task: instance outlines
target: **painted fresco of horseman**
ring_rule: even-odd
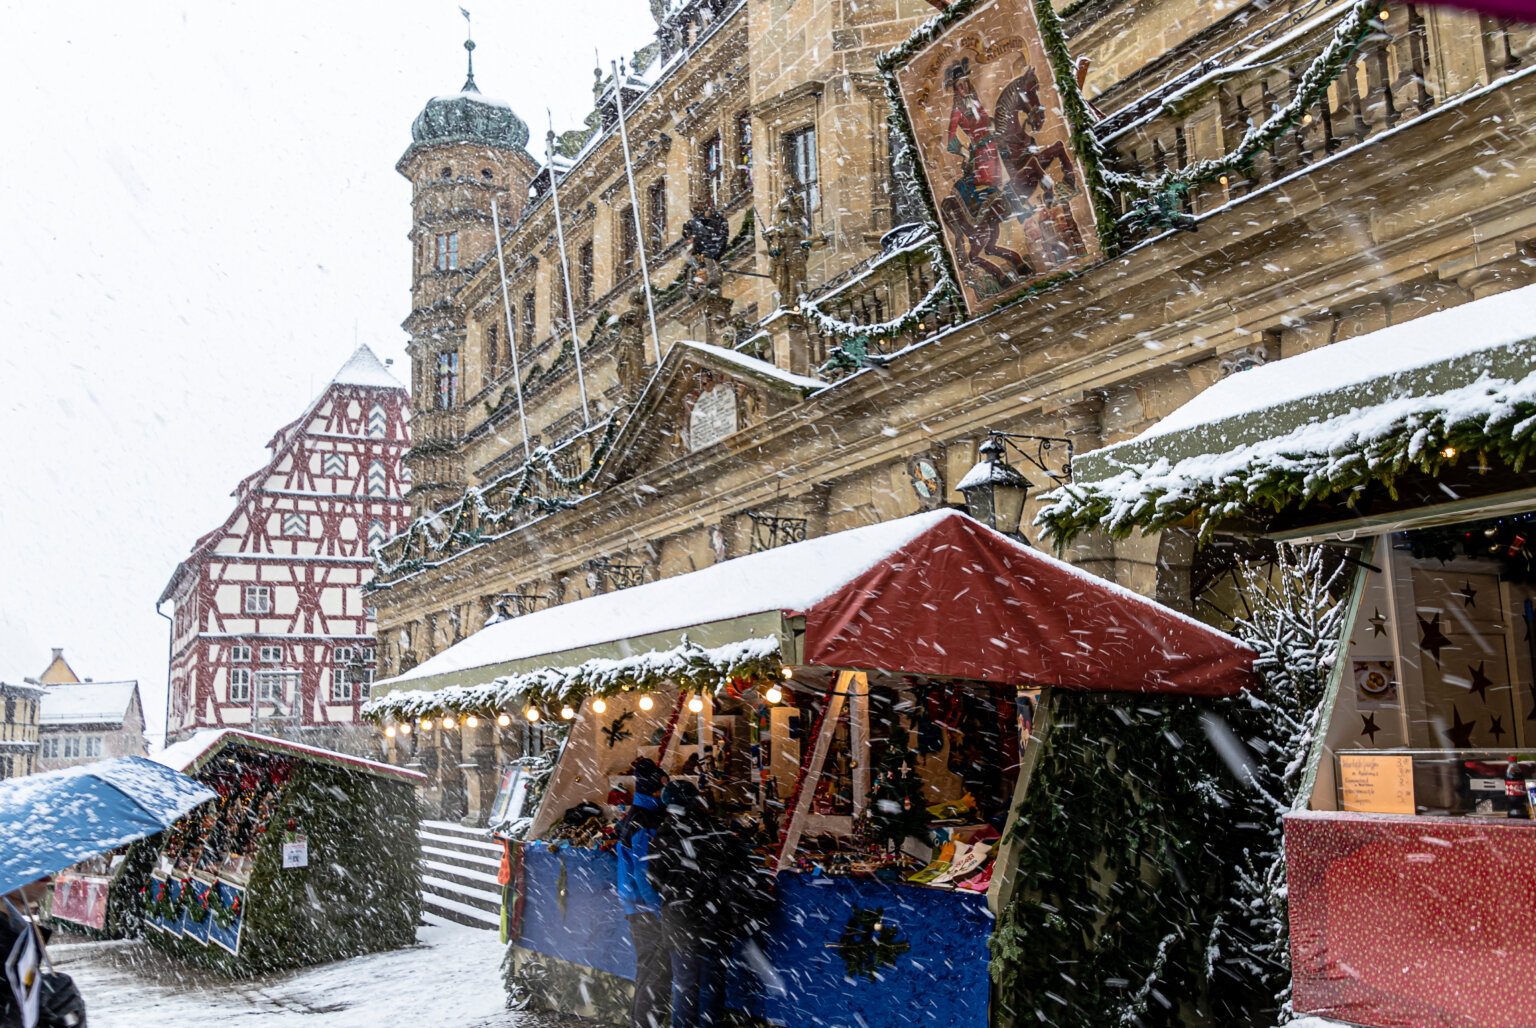
[[[966,241],[966,260],[971,267],[984,273],[990,282],[977,284],[977,291],[985,296],[999,292],[1034,270],[1026,258],[998,243],[1002,225],[1015,213],[1012,200],[1002,187],[1001,160],[991,118],[972,84],[969,56],[948,67],[944,81],[953,98],[947,141],[948,151],[963,157],[962,174],[950,193],[940,203],[940,213],[958,237]]]

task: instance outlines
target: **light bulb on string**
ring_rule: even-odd
[[[450,730],[455,727],[456,723],[453,717],[449,716],[445,716],[442,720],[442,727],[446,730]]]
[[[689,710],[694,713],[701,713],[704,707],[704,702],[702,696],[696,695],[689,700],[688,705]]]
[[[464,725],[468,728],[474,728],[478,727],[479,721],[478,717],[471,715],[465,718]]]
[[[794,668],[786,666],[781,669],[782,676],[787,680],[794,678]]]
[[[504,712],[498,715],[497,720],[497,724],[502,727],[508,727],[511,723],[511,716]]]
[[[411,732],[411,725],[408,723],[402,723],[399,727],[399,732],[403,735],[409,735]]]
[[[565,720],[572,720],[575,716],[575,711],[568,703],[563,705],[560,711],[561,718]]]
[[[541,714],[537,707],[530,706],[525,713],[526,719],[530,722],[537,722],[540,718]]]
[[[606,709],[606,701],[601,697],[596,697],[592,703],[592,709],[594,713],[602,714]]]
[[[765,698],[769,704],[777,704],[782,700],[783,696],[782,691],[776,684],[768,688],[765,694]]]
[[[396,728],[393,726],[388,726],[385,730],[385,734],[387,738],[394,738],[396,735]]]
[[[654,699],[647,693],[642,694],[638,702],[639,708],[643,710],[648,710],[652,709],[654,705]]]
[[[425,731],[430,731],[434,725],[430,718],[422,718],[420,722],[420,727]]]

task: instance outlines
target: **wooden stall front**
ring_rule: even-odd
[[[701,571],[538,612],[493,626],[382,687],[397,689],[370,704],[370,714],[386,724],[464,715],[562,718],[568,729],[532,814],[500,825],[508,844],[510,987],[519,999],[612,1022],[625,1020],[635,960],[615,892],[614,827],[632,797],[632,761],[649,756],[673,776],[691,779],[777,876],[775,916],[744,958],[755,973],[733,976],[732,1005],[778,1025],[814,1024],[826,1010],[855,1011],[867,1024],[987,1022],[989,909],[1007,886],[1005,837],[1029,768],[1029,726],[1036,697],[1050,689],[1194,696],[1230,695],[1251,682],[1252,652],[1219,632],[997,534],[956,511],[937,511],[746,556]],[[600,638],[604,625],[631,631]],[[552,654],[550,640],[574,644]]]

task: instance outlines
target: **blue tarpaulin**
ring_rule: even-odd
[[[212,790],[169,768],[141,757],[123,757],[0,782],[0,895],[61,870],[81,860],[169,828],[183,814],[216,796]]]

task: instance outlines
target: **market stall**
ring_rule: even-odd
[[[635,961],[613,889],[612,827],[633,794],[628,769],[637,757],[650,757],[672,775],[692,778],[778,876],[778,913],[759,947],[763,973],[739,981],[735,1005],[779,1024],[811,1023],[816,1010],[854,1010],[869,1024],[927,1020],[985,1023],[988,1007],[988,906],[1006,892],[1010,819],[1028,779],[1030,726],[1037,697],[1062,689],[1134,696],[1221,697],[1251,685],[1251,652],[1217,631],[988,530],[961,513],[944,509],[746,556],[699,571],[549,609],[493,625],[399,677],[379,684],[365,713],[387,727],[508,716],[567,726],[557,760],[540,778],[541,801],[508,823],[512,986],[555,1008],[615,1020],[624,1010]]]
[[[412,944],[420,910],[415,788],[424,778],[415,772],[283,740],[230,729],[203,730],[161,752],[156,759],[214,790],[218,799],[179,821],[169,832],[135,845],[122,857],[122,865],[143,867],[135,885],[149,939],[178,955],[243,975]]]
[[[1147,531],[1178,523],[1197,525],[1212,544],[1260,561],[1275,558],[1275,542],[1322,543],[1344,584],[1335,639],[1342,650],[1318,704],[1319,724],[1294,812],[1285,823],[1295,1009],[1364,1024],[1451,1023],[1529,1025],[1536,989],[1520,969],[1536,958],[1536,934],[1517,898],[1536,888],[1536,823],[1530,819],[1536,792],[1536,472],[1536,286],[1505,292],[1244,372],[1212,387],[1136,439],[1077,458],[1075,480],[1042,515],[1065,538],[1081,527]]]

